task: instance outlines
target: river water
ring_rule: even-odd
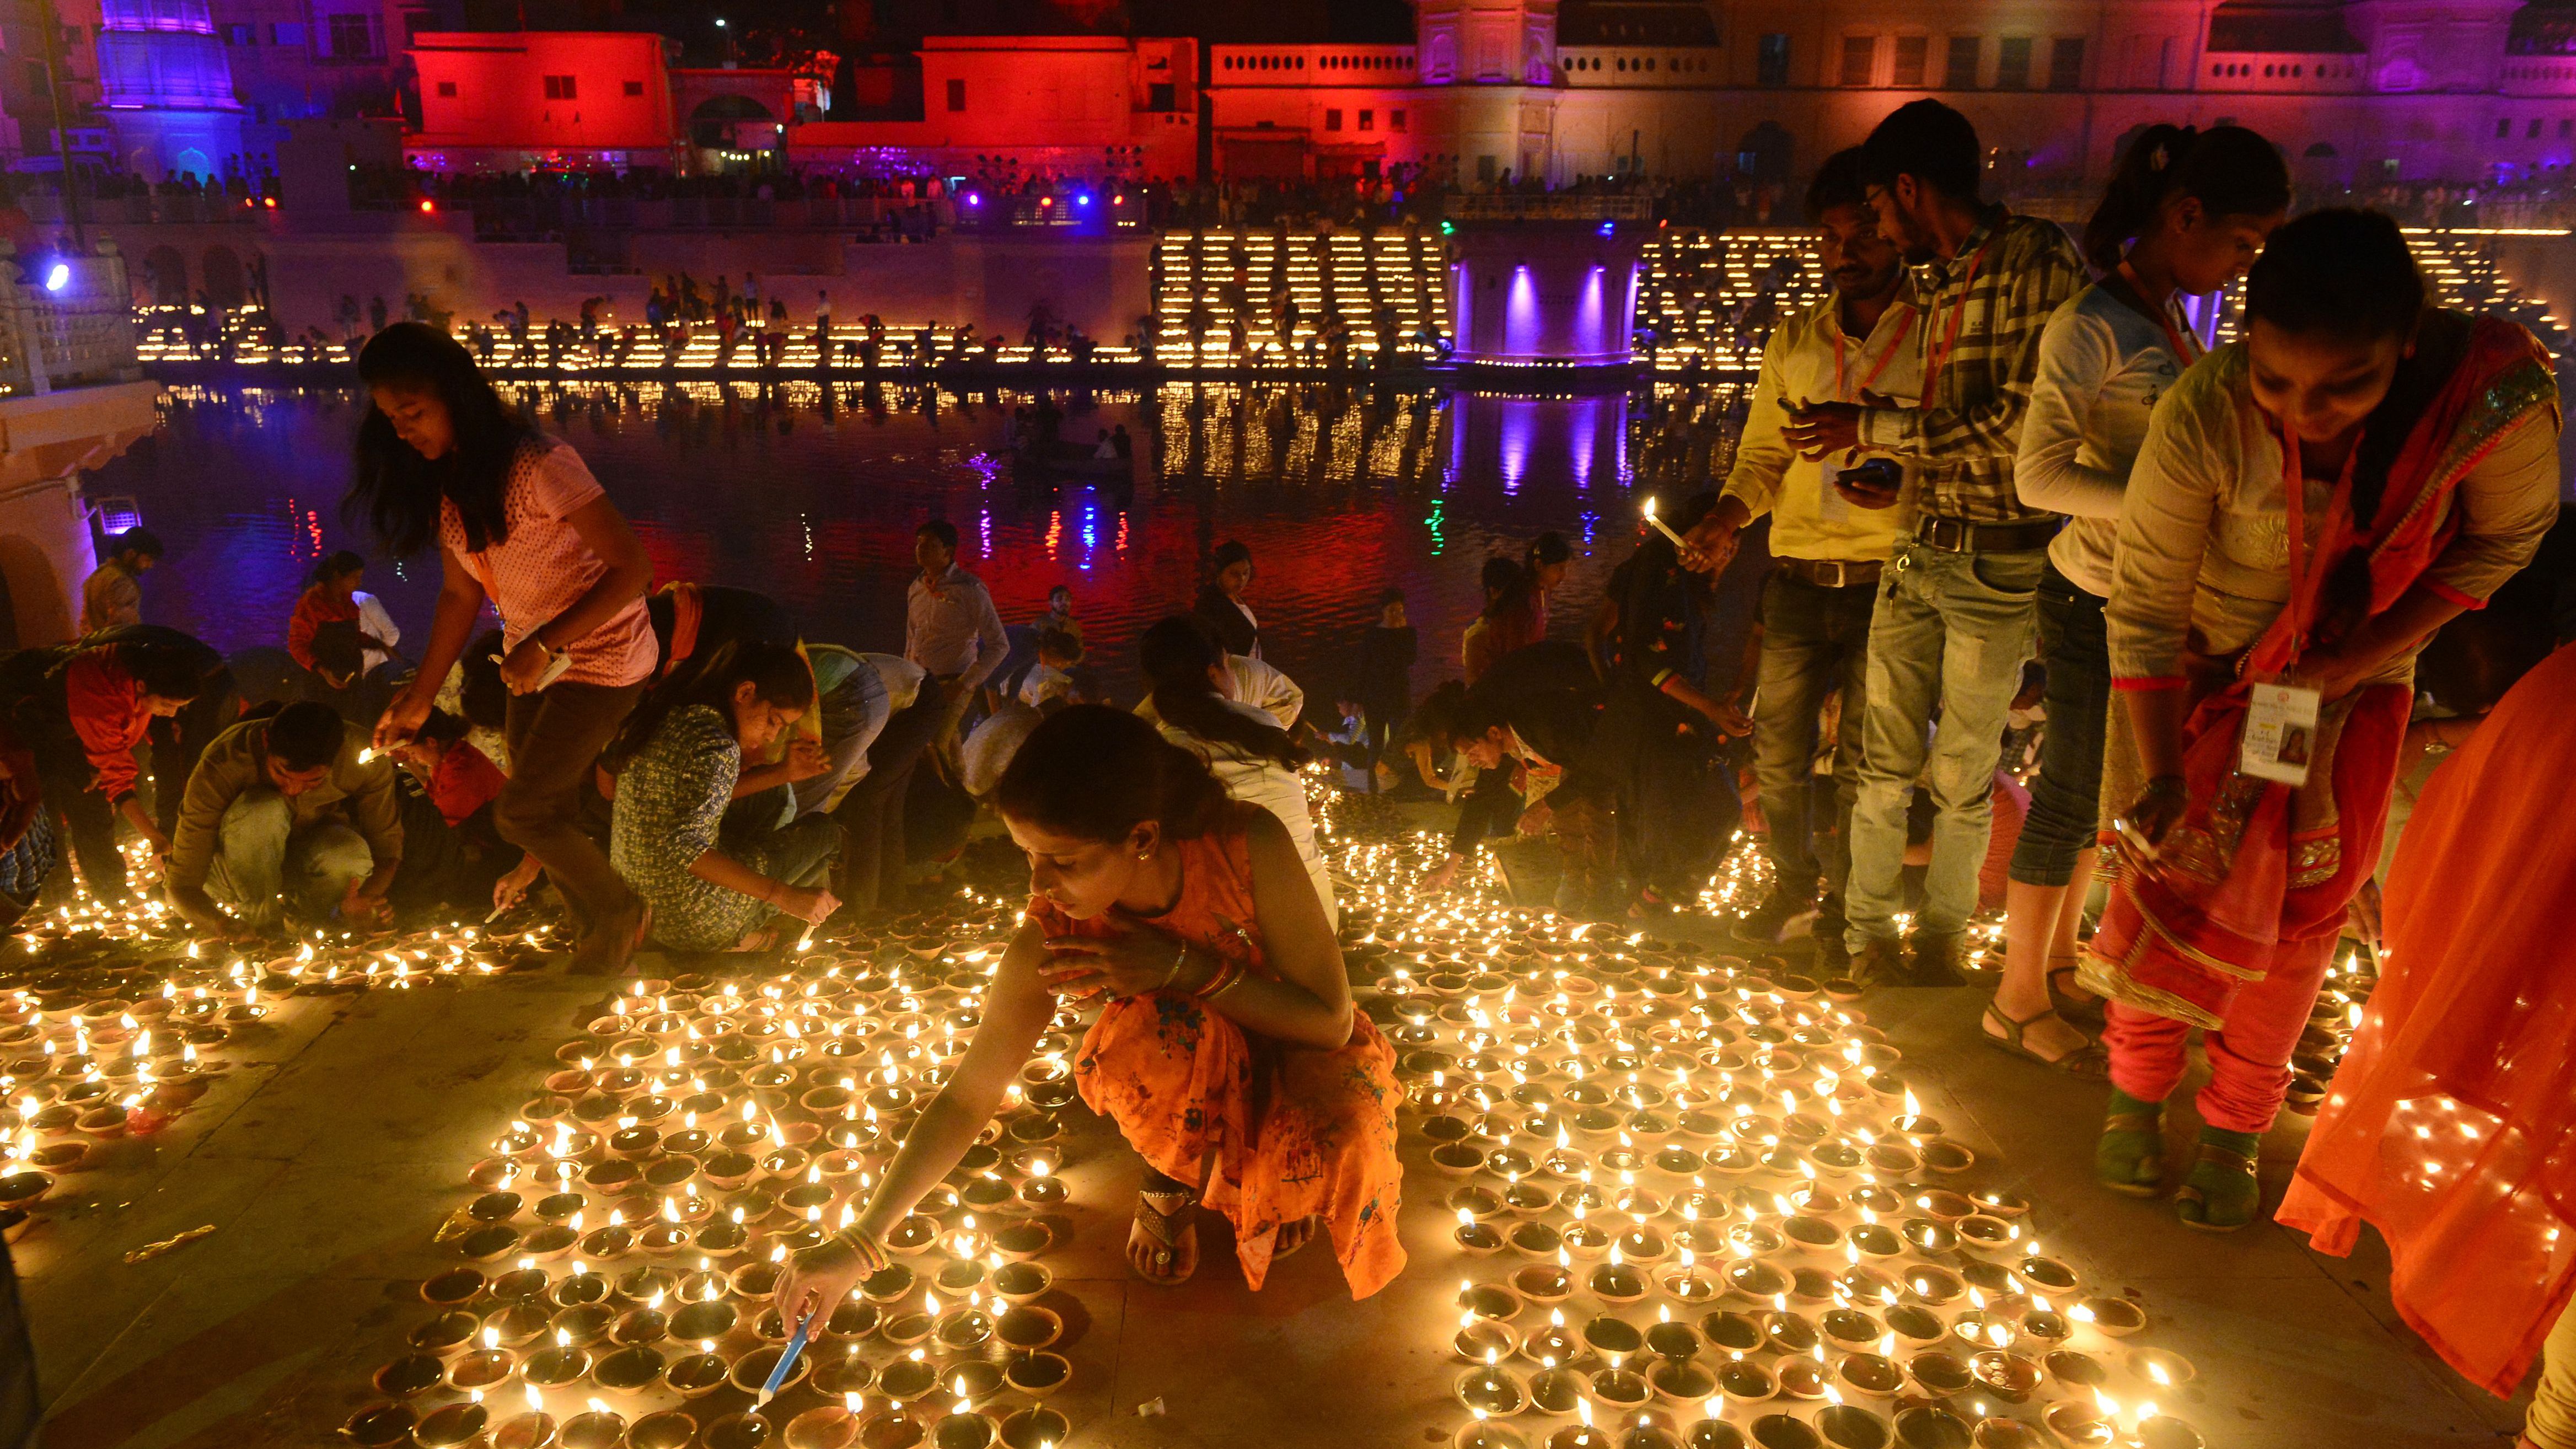
[[[1215,544],[1240,538],[1258,560],[1249,602],[1261,621],[1266,655],[1316,692],[1334,689],[1384,587],[1401,587],[1423,642],[1418,691],[1453,673],[1458,637],[1481,603],[1476,574],[1488,554],[1516,554],[1542,529],[1564,532],[1578,560],[1556,603],[1556,633],[1578,636],[1609,571],[1633,546],[1642,489],[1721,477],[1743,391],[1732,383],[1564,399],[1295,385],[1188,385],[1068,397],[1067,439],[1123,424],[1137,442],[1130,479],[1049,482],[1016,475],[1001,455],[1002,418],[1026,394],[711,384],[527,386],[509,394],[547,429],[575,445],[644,541],[661,578],[761,589],[791,607],[810,638],[899,652],[914,526],[945,516],[962,532],[961,562],[987,582],[1007,624],[1033,619],[1056,583],[1071,587],[1097,664],[1123,696],[1134,692],[1133,641],[1147,624],[1187,607]],[[192,631],[224,651],[283,644],[288,617],[316,559],[344,546],[371,558],[365,586],[383,597],[411,645],[423,642],[438,578],[435,556],[387,560],[340,513],[362,401],[353,390],[173,388],[159,431],[86,481],[94,498],[126,498],[172,551],[145,581],[146,618]]]

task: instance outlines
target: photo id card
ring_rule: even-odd
[[[1818,520],[1827,523],[1843,523],[1849,519],[1851,505],[1834,485],[1843,470],[1832,456],[1818,460],[1819,489]]]
[[[2252,688],[2242,743],[2239,769],[2242,774],[2297,787],[2306,783],[2315,744],[2321,697],[2315,690],[2279,685],[2257,685]]]

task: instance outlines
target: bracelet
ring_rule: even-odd
[[[1239,983],[1247,972],[1246,963],[1240,959],[1227,959],[1222,961],[1218,970],[1194,995],[1201,1001],[1211,1001]]]
[[[836,1232],[834,1238],[856,1252],[871,1273],[881,1270],[891,1262],[890,1256],[874,1236],[860,1229],[855,1223]]]
[[[1190,948],[1188,941],[1183,940],[1164,979],[1154,990],[1159,991],[1167,989],[1176,981],[1178,972],[1186,960]]]

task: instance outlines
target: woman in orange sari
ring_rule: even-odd
[[[1265,810],[1231,800],[1197,755],[1170,744],[1136,715],[1099,706],[1071,706],[1037,726],[994,792],[1004,822],[1030,861],[1034,893],[1025,921],[986,994],[982,1021],[954,1076],[922,1114],[863,1211],[843,1233],[797,1256],[778,1293],[783,1319],[837,1304],[884,1255],[878,1238],[948,1173],[988,1120],[1055,1013],[1058,997],[1101,997],[1105,1003],[1076,1054],[1076,1081],[1089,1105],[1112,1118],[1145,1162],[1144,1185],[1129,1242],[1130,1266],[1149,1283],[1178,1284],[1197,1268],[1196,1210],[1203,1205],[1229,1220],[1247,1283],[1258,1290],[1272,1261],[1327,1233],[1354,1297],[1369,1296],[1401,1270],[1393,1050],[1354,1008],[1342,959],[1315,888],[1284,827]]]
[[[2410,704],[2413,656],[2441,623],[2480,603],[2530,558],[2557,509],[2557,394],[2545,350],[2513,323],[2426,308],[2424,286],[2397,226],[2375,213],[2326,209],[2284,225],[2248,275],[2245,337],[2196,364],[2160,402],[2123,503],[2106,622],[2114,679],[2128,706],[2115,714],[2103,799],[2121,808],[2122,871],[2078,979],[2104,998],[2113,1093],[2096,1156],[2097,1176],[2115,1191],[2151,1195],[2163,1176],[2162,1104],[2182,1077],[2189,1028],[2202,1028],[2213,1077],[2196,1101],[2203,1121],[2196,1163],[2175,1198],[2185,1225],[2215,1232],[2244,1227],[2260,1207],[2255,1155],[2288,1090],[2289,1062],[2351,902],[2375,864]],[[2305,765],[2300,783],[2262,761],[2253,690],[2284,685],[2315,714],[2303,735],[2285,720],[2277,760]]]
[[[2576,752],[2576,648],[2562,648],[2515,687],[2460,752],[2434,774],[2404,834],[2388,879],[2384,972],[2311,1134],[2277,1218],[2334,1255],[2348,1254],[2363,1220],[2378,1228],[2391,1250],[2391,1293],[2400,1315],[2461,1374],[2499,1396],[2512,1396],[2547,1334],[2547,1362],[2524,1433],[2537,1449],[2576,1449],[2576,1316],[2563,1313],[2576,1287],[2576,1054],[2576,945],[2567,932],[2566,903],[2576,899],[2576,822],[2559,787]]]

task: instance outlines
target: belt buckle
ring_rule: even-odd
[[[1829,560],[1818,564],[1819,576],[1818,582],[1826,587],[1838,589],[1848,586],[1850,563],[1844,560]],[[1831,583],[1825,582],[1824,571],[1830,569]]]

